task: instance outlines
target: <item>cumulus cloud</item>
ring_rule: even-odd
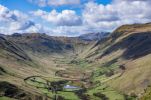
[[[29,20],[29,19],[28,15],[25,14],[17,10],[12,10],[14,11],[9,10],[7,7],[0,5],[0,33],[7,34],[11,34],[15,32],[38,32],[43,28],[39,26],[41,25],[39,25],[34,23],[33,21]]]
[[[150,22],[151,20],[151,9],[150,4],[151,4],[150,0],[113,0],[112,3],[106,5],[100,4],[93,2],[89,2],[85,4],[83,9],[82,11],[82,15],[80,16],[76,15],[76,12],[72,10],[64,10],[61,12],[60,13],[55,10],[53,10],[50,12],[46,12],[42,10],[38,10],[31,13],[35,15],[36,16],[38,16],[52,24],[57,26],[55,28],[51,29],[51,33],[55,34],[72,35],[95,32],[108,31],[113,31],[113,30],[121,25],[125,24],[142,23]]]
[[[101,4],[100,5],[93,2],[90,2],[86,4],[85,7],[85,8],[83,12],[83,18],[85,22],[90,23],[94,22],[107,21],[115,21],[119,19],[117,15],[117,13],[115,9],[112,9],[114,8],[110,5],[105,6]]]
[[[67,9],[60,12],[56,11],[55,9],[49,12],[42,10],[33,11],[28,15],[21,12],[17,10],[13,11],[1,5],[0,8],[0,32],[8,31],[8,29],[5,27],[9,27],[9,31],[14,32],[18,31],[23,32],[43,32],[47,33],[51,35],[62,35],[73,36],[85,33],[99,32],[104,31],[113,31],[113,30],[121,25],[125,24],[142,23],[151,22],[151,1],[149,0],[114,0],[109,4],[105,5],[94,2],[95,0],[87,0],[92,2],[85,3],[81,9],[81,15],[77,15],[76,11]],[[68,5],[73,4],[72,0],[55,0],[52,3],[53,0],[31,0],[31,2],[39,3],[42,6],[48,6],[52,5],[56,6],[63,5]],[[37,21],[44,21],[48,23],[44,23],[36,24]],[[75,4],[77,4],[82,1],[78,0],[74,0]],[[29,15],[31,15],[33,20],[31,22],[31,16],[29,18]],[[39,19],[41,20],[36,20]]]
[[[33,15],[38,16],[39,16],[45,20],[46,20],[55,25],[60,26],[75,26],[83,24],[82,23],[81,17],[77,15],[76,16],[76,12],[72,10],[64,10],[60,13],[59,13],[55,10],[50,11],[52,12],[41,11],[43,10],[38,10],[34,12],[32,12]]]
[[[19,14],[22,14],[18,11],[11,11],[7,8],[4,6],[0,5],[0,21],[15,21],[19,19],[21,15]]]
[[[23,30],[27,29],[32,26],[35,26],[34,22],[30,21],[25,21],[27,22],[23,21],[14,21],[10,23],[10,30]]]
[[[121,25],[126,24],[139,23],[143,23],[151,21],[151,9],[150,4],[151,4],[149,0],[113,0],[113,2],[112,3],[107,5],[99,4],[92,2],[90,2],[86,4],[82,15],[83,17],[84,23],[89,25],[90,26],[98,28],[101,28],[102,30],[106,29],[108,32],[108,30],[112,30],[116,28]],[[97,27],[98,26],[100,27]]]
[[[28,0],[32,3],[34,3],[42,7],[47,6],[56,6],[69,5],[75,5],[80,4],[80,0]]]

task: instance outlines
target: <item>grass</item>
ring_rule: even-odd
[[[74,92],[58,92],[58,95],[63,96],[65,99],[70,100],[79,100],[79,97],[77,95],[76,96]]]
[[[93,71],[93,79],[92,77],[93,81],[100,81],[102,84],[102,82],[106,82],[107,81],[115,78],[121,75],[121,73],[116,73],[114,72],[119,69],[119,66],[115,63],[111,64],[110,66],[106,66],[98,67],[94,70],[96,71]],[[106,76],[106,72],[107,73],[111,71],[113,71],[114,73],[115,74],[109,77]],[[107,65],[107,64],[106,63],[106,65]]]
[[[89,61],[88,61],[84,59],[78,59],[70,61],[69,65],[70,64],[71,64],[75,66],[76,67],[84,68],[88,66],[90,64]]]
[[[95,87],[91,89],[88,89],[87,95],[88,94],[89,94],[91,98],[91,100],[100,100],[100,98],[94,96],[93,93],[95,93],[100,92],[104,94],[109,98],[112,100],[116,100],[114,99],[120,100],[124,100],[123,97],[123,95],[119,93],[120,92],[116,91],[117,90],[110,87],[108,87],[104,90],[101,90],[106,86],[104,85],[100,85],[102,86]],[[117,67],[117,65],[115,64],[110,65],[112,66],[104,67],[106,66],[102,67],[92,66],[96,68],[94,72],[94,75],[92,79],[93,82],[99,81],[102,82],[104,81],[104,83],[109,80],[112,79],[113,79],[119,75],[117,74],[116,74],[111,77],[107,77],[104,75],[99,75],[100,72],[105,72],[109,70],[116,69]],[[91,64],[85,60],[80,60],[79,59],[78,64],[71,64],[70,68],[71,72],[72,72],[72,71],[76,73],[77,76],[77,73],[80,73],[86,71],[83,69],[89,70],[89,65]],[[35,77],[35,82],[31,81],[30,79],[27,81],[28,85],[32,85],[34,87],[45,87],[43,83],[46,83],[46,80],[53,81],[64,79],[62,78],[61,77],[57,79],[54,77],[51,78],[47,76],[43,78],[45,78],[45,79],[37,77]],[[59,91],[58,94],[59,95],[63,97],[68,100],[79,100],[79,97],[73,92],[69,92]],[[43,93],[45,95],[46,95],[52,98],[56,94],[54,94],[50,91],[46,90],[48,89],[42,88],[36,88]],[[67,60],[67,63],[64,59],[64,64],[67,64],[68,62]],[[82,71],[80,72],[76,71],[78,70],[77,69]],[[67,73],[70,75],[72,75],[72,73]],[[60,61],[56,62],[59,63],[59,62]],[[36,82],[37,80],[39,82]],[[69,84],[72,85],[72,84],[73,83]]]
[[[75,89],[77,88],[73,89],[64,89],[64,91],[69,92],[71,92],[79,90],[79,88]]]
[[[49,89],[45,88],[46,80],[44,78],[38,77],[32,77],[26,80],[27,84],[31,85],[35,87],[37,87],[37,90],[38,88],[41,92],[49,97],[53,98],[55,95],[56,94],[51,92],[53,91],[49,91],[47,90]],[[78,90],[76,89],[65,89],[62,91],[58,91],[57,94],[58,95],[63,97],[68,100],[79,100],[78,96],[72,91]],[[33,80],[34,78],[34,82]]]
[[[105,85],[101,85],[97,87],[91,88],[93,89],[88,89],[88,90],[87,94],[89,94],[91,98],[91,100],[100,100],[100,98],[94,96],[93,93],[95,93],[100,92],[104,94],[109,98],[112,100],[124,100],[123,97],[123,95],[119,93],[115,90],[109,87],[104,84]],[[68,92],[60,91],[59,90],[58,95],[63,97],[68,100],[79,100],[79,97],[73,92]],[[28,81],[29,83],[30,84],[36,87],[37,86],[41,87],[45,86],[41,83],[45,83],[45,80],[44,80],[39,77],[35,77],[35,80],[37,81],[34,82],[29,79]],[[48,95],[47,96],[52,98],[52,96],[53,98],[55,94],[54,94],[50,91],[49,91],[46,89],[42,88],[38,88],[44,95]],[[38,81],[39,83],[36,82]],[[102,89],[105,88],[104,90]]]
[[[114,74],[110,76],[106,76],[106,73],[112,70],[114,71],[118,70],[118,66],[119,67],[116,63],[111,63],[113,64],[105,64],[104,66],[100,67],[96,67],[95,71],[93,71],[93,76],[91,77],[91,81],[92,81],[97,84],[93,85],[95,86],[89,89],[88,90],[87,94],[90,95],[92,100],[94,99],[95,100],[100,100],[100,98],[93,95],[95,93],[99,93],[103,94],[108,98],[110,99],[108,100],[125,100],[124,94],[119,92],[119,91],[114,88],[113,88],[106,84],[106,82],[107,82],[116,78],[120,76],[121,75],[120,71],[119,73],[114,73]]]
[[[66,92],[60,91],[56,93],[58,94],[56,95],[61,96],[68,100],[79,100],[78,96],[74,94],[76,93],[72,92]],[[51,97],[51,98],[55,96],[55,94],[54,94],[50,91],[49,91],[46,89],[40,88],[41,91],[49,97]]]
[[[145,91],[145,93],[143,97],[142,96],[140,100],[150,100],[151,96],[151,87],[148,87]]]
[[[150,82],[147,82],[151,79],[150,76],[151,76],[150,69],[151,61],[150,59],[151,55],[148,55],[142,58],[140,58],[136,60],[130,61],[132,62],[127,63],[126,68],[127,68],[123,75],[122,76],[108,82],[109,85],[121,91],[123,91],[128,94],[130,94],[135,91],[136,94],[139,94],[144,92],[144,88],[148,86],[149,84],[150,86]]]
[[[96,97],[92,94],[97,93],[101,93],[105,95],[107,95],[105,96],[109,98],[109,100],[125,100],[124,97],[125,96],[114,89],[104,84],[101,85],[96,87],[95,87],[89,90],[88,90],[87,94],[88,94],[93,98],[99,98],[97,97]]]
[[[27,83],[33,86],[38,87],[44,87],[44,84],[39,82],[33,82],[32,80],[28,80]]]
[[[100,100],[100,98],[93,95],[94,93],[98,93],[99,92],[105,95],[111,100],[124,100],[124,95],[120,93],[115,89],[111,88],[111,87],[106,85],[105,82],[115,78],[119,76],[121,74],[119,73],[112,75],[114,76],[108,77],[104,75],[106,74],[98,75],[101,73],[99,72],[104,73],[110,70],[114,70],[118,68],[119,67],[115,64],[111,64],[110,66],[106,67],[105,66],[97,68],[95,72],[94,70],[94,75],[92,79],[93,82],[100,81],[101,83],[105,83],[98,86],[92,88],[87,90],[86,94],[90,95],[91,99],[94,100],[92,99],[96,100]],[[68,100],[79,100],[78,96],[73,92],[69,92],[59,91],[58,94],[59,95],[63,97]],[[40,78],[35,78],[36,81],[41,82],[41,83],[35,83],[35,81],[33,84],[33,81],[29,80],[29,84],[31,84],[35,86],[44,87],[44,84],[41,84],[46,82],[44,81],[46,80],[44,80]],[[52,97],[55,95],[50,91],[47,91],[49,90],[42,88],[38,88],[45,94],[47,94],[47,96]],[[76,64],[74,64],[79,66],[80,66],[80,67],[88,65],[86,64],[88,63],[84,61],[80,61],[77,63],[76,61]],[[72,91],[70,90],[66,89],[68,90],[64,90],[67,91]]]
[[[4,97],[0,97],[0,100],[16,100],[8,97],[6,97],[2,96]]]
[[[65,69],[70,73],[66,73],[71,77],[74,71],[74,75],[72,76],[77,75],[75,77],[79,75],[80,77],[80,73],[85,72],[88,70],[92,72],[93,71],[94,73],[94,74],[91,80],[95,83],[97,81],[98,81],[102,84],[98,86],[88,89],[87,94],[89,94],[91,98],[91,100],[99,100],[101,99],[93,95],[95,93],[99,93],[99,92],[105,95],[111,100],[124,100],[124,95],[121,93],[119,93],[118,88],[119,88],[118,85],[119,83],[123,83],[123,81],[116,81],[114,85],[118,86],[115,88],[111,88],[111,87],[114,84],[112,83],[111,83],[112,85],[111,86],[106,85],[107,83],[105,82],[109,82],[109,84],[111,80],[114,81],[119,75],[120,77],[120,73],[117,73],[109,77],[106,76],[105,73],[111,70],[115,70],[115,72],[118,68],[118,66],[116,63],[108,64],[104,65],[106,66],[99,67],[102,65],[97,64],[93,66],[92,65],[91,63],[84,59],[79,59],[72,63],[68,64],[68,62],[71,60],[67,59],[60,59],[56,60],[56,63],[49,63],[54,59],[50,59],[50,61],[48,61],[44,59],[45,63],[41,62],[38,62],[45,65],[48,65],[47,66],[45,71],[50,73],[51,71],[54,72],[60,68],[62,68],[66,67],[70,70]],[[79,100],[79,97],[73,92],[66,92],[60,91],[62,92],[58,92],[58,95],[62,96],[66,99],[71,100]],[[28,85],[32,85],[34,87],[45,87],[43,83],[46,83],[46,81],[41,78],[37,77],[34,79],[39,82],[34,82],[30,80],[27,81]],[[46,94],[50,97],[53,97],[54,95],[52,92],[47,90],[48,89],[40,88],[36,88],[39,90],[44,94]],[[37,71],[38,72],[33,75],[40,75],[38,74],[37,73],[41,73],[41,76],[44,72],[36,70],[30,70],[31,68],[28,69],[28,70],[23,73],[29,72],[33,72]],[[51,77],[51,74],[47,75],[47,73],[45,73],[46,77],[48,77],[47,80],[53,81],[53,80],[55,81],[56,79],[52,77],[53,78],[49,78],[50,75]],[[61,67],[55,67],[58,63]],[[30,74],[27,76],[31,76],[32,74]],[[41,69],[45,69],[45,66],[44,67]],[[23,68],[26,70],[27,67]],[[56,80],[61,80],[61,76],[60,79],[58,79]],[[128,76],[131,74],[129,72]],[[145,64],[147,64],[146,61]],[[15,68],[13,67],[12,67],[10,68]],[[15,71],[18,72],[18,71],[19,70]],[[22,71],[23,70],[19,71],[22,72]],[[129,79],[125,80],[127,81]],[[122,84],[125,85],[125,84],[126,83]],[[68,90],[66,91],[71,91],[69,90]],[[94,70],[90,70],[91,69],[92,69]],[[130,77],[126,77],[128,78]],[[31,71],[28,71],[29,70]]]

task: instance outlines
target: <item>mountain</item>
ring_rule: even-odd
[[[12,57],[17,59],[18,60],[27,61],[31,61],[30,57],[17,45],[11,41],[11,42],[4,37],[5,36],[0,36],[0,46],[1,52],[3,55],[4,53],[6,57],[11,58]],[[4,55],[3,56],[4,58]]]
[[[78,37],[56,37],[38,33],[27,33],[21,34],[17,33],[10,35],[1,35],[0,38],[0,100],[6,99],[11,100],[15,99],[20,100],[52,100],[56,98],[56,93],[59,99],[60,100],[98,100],[102,99],[109,100],[149,100],[151,91],[150,87],[151,83],[151,58],[151,23],[144,24],[123,25],[118,28],[111,33],[102,33],[100,36],[100,33],[96,33],[85,35]],[[52,88],[57,87],[57,91],[53,92]],[[72,87],[72,89],[67,89],[62,87]]]
[[[89,51],[90,52],[83,56],[85,56],[85,58],[95,60],[100,63],[101,66],[104,66],[110,68],[115,71],[119,71],[120,67],[121,68],[125,70],[121,71],[121,75],[114,79],[107,82],[110,86],[115,88],[128,94],[138,94],[136,95],[140,97],[144,92],[144,88],[146,88],[151,84],[150,81],[150,65],[151,49],[150,45],[151,41],[151,23],[146,23],[148,24],[138,24],[128,25],[124,25],[118,28],[113,32],[111,33],[110,37],[107,38],[103,40],[98,41]],[[115,68],[118,67],[117,69]]]
[[[49,53],[54,52],[58,53],[61,52],[65,52],[63,51],[73,49],[72,45],[70,43],[66,43],[61,41],[58,39],[56,39],[53,37],[48,36],[44,34],[38,34],[34,33],[30,34],[26,33],[28,34],[22,34],[18,35],[16,33],[16,35],[14,34],[10,36],[7,36],[8,39],[12,41],[17,43],[20,47],[24,48],[24,50],[26,50],[34,52]]]
[[[106,37],[109,36],[110,33],[108,32],[102,32],[100,33],[91,33],[80,35],[79,38],[83,40],[90,41],[94,41],[101,40],[101,39]]]
[[[58,37],[54,37],[46,35],[47,34],[32,33],[18,34],[20,33],[15,33],[11,35],[2,35],[0,38],[0,90],[0,96],[2,96],[2,99],[7,97],[22,100],[29,100],[27,99],[33,100],[37,100],[50,99],[50,97],[44,95],[42,91],[38,89],[33,86],[30,86],[27,82],[26,84],[26,79],[33,76],[56,77],[55,72],[65,69],[70,66],[65,64],[59,64],[62,63],[61,59],[65,59],[65,62],[67,58],[73,59],[78,53],[82,52],[87,45],[89,45],[87,41],[80,40],[77,38]],[[62,67],[57,67],[60,66]]]

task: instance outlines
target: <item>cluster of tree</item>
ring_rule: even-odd
[[[87,91],[86,88],[84,88],[75,92],[79,97],[81,100],[90,100],[90,96],[87,94],[84,93]]]
[[[125,100],[136,100],[137,96],[135,93],[131,93],[130,95],[124,95]],[[146,99],[145,98],[145,100],[146,100]]]
[[[93,93],[94,96],[101,98],[101,100],[109,100],[108,96],[107,98],[106,95],[99,92],[97,93]]]
[[[65,98],[61,96],[57,95],[56,95],[51,99],[56,100],[65,100]]]
[[[64,86],[64,84],[68,81],[63,81],[51,82],[47,81],[47,86],[45,86],[49,89],[47,90],[51,90],[53,94],[54,93],[57,93],[57,91],[62,91]]]

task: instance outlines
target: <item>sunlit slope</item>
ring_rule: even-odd
[[[150,66],[151,64],[151,58],[150,60],[151,54],[150,56],[151,50],[151,24],[150,23],[146,24],[140,24],[128,25],[124,25],[115,30],[109,37],[103,40],[92,48],[91,49],[89,53],[86,57],[87,59],[94,60],[101,65],[98,66],[105,66],[108,68],[113,66],[114,65],[118,67],[122,66],[121,65],[125,67],[124,73],[122,70],[122,75],[119,77],[113,78],[115,79],[108,80],[107,84],[119,90],[129,94],[134,93],[138,94],[136,95],[141,95],[141,93],[144,93],[144,89],[148,87],[147,86],[151,84],[151,80],[150,76],[151,70]],[[115,69],[115,73],[117,70],[119,69]]]

